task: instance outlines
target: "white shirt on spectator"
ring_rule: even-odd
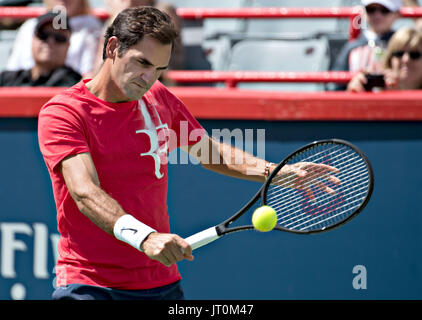
[[[98,42],[103,30],[101,21],[95,17],[90,15],[79,15],[81,16],[70,17],[69,21],[72,31],[69,48],[66,61],[66,65],[83,75],[90,72],[93,68],[96,57]],[[32,55],[32,39],[37,21],[36,18],[26,20],[19,30],[6,66],[6,70],[31,69],[34,65],[34,61]]]

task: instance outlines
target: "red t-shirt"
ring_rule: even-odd
[[[167,153],[178,146],[197,143],[205,131],[189,112],[182,102],[173,95],[158,80],[153,86],[140,100],[123,103],[111,103],[99,99],[89,91],[84,84],[90,80],[84,80],[54,97],[43,106],[39,114],[38,127],[39,144],[51,178],[57,211],[58,230],[61,234],[58,246],[59,256],[56,268],[57,285],[61,286],[73,283],[94,285],[122,289],[147,289],[165,285],[176,281],[181,278],[176,265],[169,267],[150,259],[143,253],[103,231],[80,212],[70,195],[58,166],[65,157],[80,153],[89,152],[95,165],[99,178],[101,188],[121,205],[124,210],[142,222],[163,233],[170,233],[168,210],[166,203],[168,179],[167,168]]]

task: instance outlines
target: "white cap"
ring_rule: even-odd
[[[402,7],[402,1],[400,0],[382,0],[374,1],[366,0],[362,0],[362,5],[366,7],[367,6],[371,4],[378,4],[383,6],[394,12],[400,10]]]

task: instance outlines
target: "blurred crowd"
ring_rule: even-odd
[[[5,68],[0,74],[0,86],[70,86],[85,78],[93,77],[99,69],[103,61],[102,54],[105,31],[119,12],[126,8],[145,5],[157,7],[171,16],[177,28],[181,33],[182,24],[174,6],[163,1],[151,0],[103,0],[110,17],[107,21],[102,21],[92,14],[89,0],[43,0],[43,6],[47,9],[48,13],[39,17],[26,20],[19,28]],[[403,7],[419,7],[418,0],[380,0],[376,1],[362,0],[365,26],[358,39],[346,43],[336,56],[330,70],[353,72],[354,78],[346,85],[337,85],[331,90],[346,90],[351,92],[422,89],[422,18],[414,19],[413,25],[394,30],[393,25],[400,17],[399,11]],[[174,53],[170,62],[169,69],[176,70],[186,69],[186,57],[180,36],[179,41],[174,49]],[[173,84],[164,72],[161,80],[167,84]]]
[[[102,63],[103,36],[107,28],[120,11],[130,7],[139,6],[154,6],[170,15],[173,19],[176,27],[180,30],[180,22],[174,7],[169,4],[152,0],[104,0],[110,18],[104,23],[92,14],[89,0],[43,0],[47,13],[36,18],[28,19],[20,26],[5,68],[0,74],[0,86],[71,86],[79,82],[82,78],[91,77],[98,71]],[[173,69],[183,69],[183,48],[180,41],[176,46],[169,67]]]
[[[346,90],[352,92],[391,90],[407,90],[422,89],[422,19],[415,19],[414,26],[403,27],[396,31],[393,27],[394,22],[401,17],[399,11],[404,6],[418,6],[417,0],[379,0],[375,1],[361,0],[365,10],[365,18],[367,22],[367,28],[362,31],[359,38],[345,45],[336,59],[333,70],[341,70],[354,72],[356,76],[345,86],[337,85],[337,90]]]

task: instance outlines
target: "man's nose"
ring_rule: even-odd
[[[148,69],[143,72],[141,77],[146,83],[150,83],[154,81],[155,79],[155,73],[153,69]]]

